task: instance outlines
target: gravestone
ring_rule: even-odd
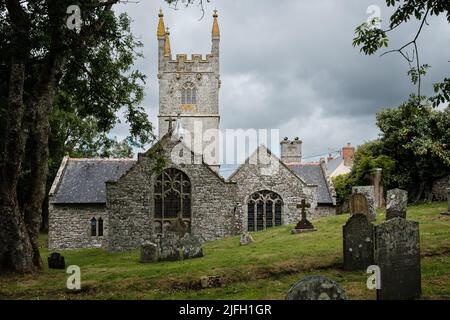
[[[65,258],[58,253],[57,252],[53,252],[48,258],[48,268],[51,269],[65,269]]]
[[[375,195],[374,186],[357,186],[352,188],[352,194],[360,194],[364,195],[367,201],[367,216],[369,221],[372,222],[376,220],[376,216]],[[352,212],[355,213],[364,213],[365,215],[365,212]],[[360,208],[356,208],[354,209],[360,210]]]
[[[194,258],[203,257],[202,243],[200,238],[196,236],[186,233],[180,240],[180,241],[179,245],[183,253],[183,259],[190,259]]]
[[[141,249],[140,260],[141,263],[146,263],[157,262],[159,259],[159,250],[158,245],[152,242],[145,242],[145,243],[141,245]]]
[[[243,246],[248,245],[255,242],[252,236],[249,232],[244,232],[241,237],[240,240],[240,245]]]
[[[443,215],[450,215],[450,187],[446,189],[447,193],[447,197],[448,207],[447,212],[440,213]]]
[[[339,284],[323,276],[308,276],[295,283],[288,292],[286,299],[289,300],[346,300],[347,298],[345,291],[341,288]]]
[[[377,290],[377,300],[403,300],[420,298],[421,292],[421,272],[420,249],[419,222],[411,221],[397,217],[382,223],[375,227],[375,255],[374,253],[375,264],[380,267],[381,275],[381,289]]]
[[[374,264],[373,251],[373,224],[368,221],[366,216],[362,214],[355,214],[351,216],[343,227],[343,247],[344,269],[347,270],[366,270],[367,267]]]
[[[408,198],[408,192],[404,190],[398,189],[394,189],[392,190],[388,190],[387,193],[386,219],[387,220],[393,219],[393,218],[397,217],[406,219],[406,213]]]
[[[159,257],[158,261],[176,261],[184,259],[190,259],[194,258],[203,257],[202,243],[201,239],[197,236],[186,233],[183,237],[179,238],[179,234],[172,232],[165,232],[167,233],[158,236],[154,241],[157,245],[159,250]]]
[[[312,206],[303,199],[299,205],[298,203],[297,208],[301,210],[301,214],[302,218],[291,232],[293,234],[295,234],[307,232],[317,231],[313,225],[308,219],[307,221],[306,212],[306,208],[310,208]]]
[[[179,244],[179,235],[172,232],[167,232],[164,234],[159,236],[159,243],[158,243],[160,251],[159,256],[159,261],[175,261],[180,260],[182,256]]]
[[[367,199],[365,195],[356,193],[357,194],[352,194],[350,197],[349,205],[351,214],[362,214],[368,217],[369,213],[369,207]]]

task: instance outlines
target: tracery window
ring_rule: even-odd
[[[155,233],[164,233],[171,224],[175,222],[178,218],[182,218],[187,227],[189,233],[190,232],[191,218],[191,184],[187,175],[183,172],[174,168],[170,168],[163,171],[156,179],[154,186],[154,196],[155,200],[154,213],[154,229]]]
[[[277,193],[265,190],[254,193],[252,196],[251,196],[247,204],[248,208],[248,231],[260,231],[275,226],[280,226],[282,222],[281,220],[283,203],[282,199]]]
[[[183,85],[183,86],[181,90],[181,104],[185,105],[188,104],[196,104],[197,102],[197,91],[194,84],[192,82],[188,82]]]

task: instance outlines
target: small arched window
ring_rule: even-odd
[[[183,86],[181,92],[181,104],[185,105],[188,104],[196,104],[197,102],[196,97],[197,99],[197,91],[194,84],[190,82],[183,84]]]
[[[97,221],[95,217],[94,217],[90,220],[91,232],[91,236],[96,236],[97,234]]]
[[[100,217],[98,220],[98,236],[103,236],[103,219]]]

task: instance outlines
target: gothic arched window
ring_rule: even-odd
[[[100,217],[98,220],[98,236],[103,236],[103,219]]]
[[[90,221],[91,232],[91,236],[96,236],[97,234],[97,221],[95,217],[93,217]]]
[[[194,84],[190,82],[184,84],[181,90],[181,104],[185,105],[188,104],[196,104],[197,102],[197,91]]]
[[[190,232],[191,216],[191,184],[187,175],[183,172],[174,168],[170,168],[163,171],[156,179],[154,187],[154,197],[155,201],[154,212],[154,231],[157,233],[164,233],[171,224],[179,218],[181,218],[187,226],[188,233]]]
[[[254,193],[250,198],[247,204],[248,208],[248,231],[260,231],[275,226],[280,226],[282,222],[281,219],[283,202],[281,197],[277,193],[265,190]]]

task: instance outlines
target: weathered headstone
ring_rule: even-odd
[[[288,292],[286,299],[289,300],[346,300],[347,298],[344,290],[336,282],[329,279],[323,276],[309,276],[302,279],[293,285],[293,286]]]
[[[65,258],[58,253],[56,252],[52,252],[48,258],[48,265],[49,269],[65,269]]]
[[[447,212],[440,213],[443,215],[450,215],[450,187],[449,187],[445,190],[447,191],[447,195],[448,207]]]
[[[362,194],[357,193],[355,194],[350,195],[350,199],[349,203],[350,211],[351,214],[362,214],[368,217],[369,213],[369,207],[368,202],[366,196]]]
[[[202,243],[200,238],[196,236],[186,233],[184,237],[180,239],[180,244],[179,244],[183,253],[183,259],[190,259],[194,258],[203,257]]]
[[[157,246],[159,250],[159,256],[158,261],[175,261],[185,259],[190,259],[194,258],[203,257],[202,240],[197,236],[186,233],[183,237],[179,238],[179,234],[172,232],[167,232],[160,235],[156,238],[154,242]]]
[[[159,259],[159,250],[158,245],[152,242],[145,242],[145,243],[141,245],[141,249],[140,260],[141,263],[146,263],[157,262]]]
[[[159,237],[159,247],[160,251],[159,260],[162,261],[176,261],[181,259],[182,255],[179,244],[179,235],[172,232],[167,232]]]
[[[373,249],[373,225],[368,221],[366,216],[362,214],[353,214],[343,227],[343,246],[344,268],[346,270],[366,270],[368,266],[374,264]]]
[[[406,213],[408,198],[408,192],[404,190],[398,189],[394,189],[392,190],[388,190],[387,193],[386,219],[387,221],[396,217],[402,218],[406,218]]]
[[[248,245],[255,242],[255,241],[252,236],[249,232],[244,232],[241,237],[240,240],[240,245],[243,246]]]
[[[298,203],[297,208],[301,210],[301,214],[302,218],[301,219],[295,227],[295,228],[291,230],[291,233],[294,234],[308,232],[317,231],[317,230],[309,220],[307,220],[306,213],[306,208],[310,208],[312,206],[303,199],[299,205]]]
[[[352,188],[352,194],[360,194],[364,195],[367,201],[367,216],[369,221],[372,222],[376,220],[376,212],[375,199],[375,195],[374,186],[357,186]],[[352,212],[355,213],[364,213],[365,215],[365,212]],[[360,210],[360,207],[355,209]]]
[[[374,253],[375,264],[380,267],[381,275],[381,289],[377,290],[377,300],[403,300],[420,298],[421,292],[421,272],[420,249],[419,223],[400,218],[393,218],[375,227],[375,255]]]

